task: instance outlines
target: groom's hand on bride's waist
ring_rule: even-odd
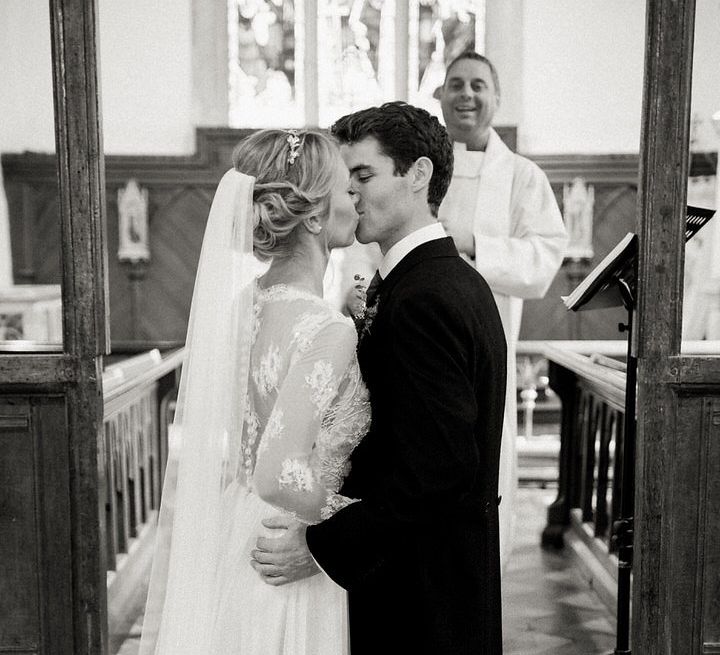
[[[251,565],[265,583],[275,586],[282,585],[309,577],[320,572],[308,549],[305,538],[306,525],[285,515],[279,515],[262,521],[265,527],[277,531],[277,537],[258,537],[256,549],[251,552]]]

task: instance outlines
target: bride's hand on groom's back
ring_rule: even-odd
[[[258,537],[256,549],[251,552],[251,565],[265,583],[275,586],[282,585],[309,577],[320,572],[307,547],[305,537],[306,525],[285,515],[278,515],[262,522],[265,527],[278,532],[276,537]]]

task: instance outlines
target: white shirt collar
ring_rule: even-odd
[[[411,233],[392,246],[387,252],[379,265],[378,270],[382,279],[385,279],[388,275],[402,259],[417,247],[427,242],[447,237],[447,234],[442,224],[438,222],[421,228]]]

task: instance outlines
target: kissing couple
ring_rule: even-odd
[[[502,652],[497,486],[506,376],[506,342],[493,296],[483,278],[461,258],[436,216],[453,174],[453,146],[443,126],[427,111],[395,101],[348,115],[333,124],[330,138],[316,131],[260,130],[239,144],[233,156],[234,167],[220,181],[209,215],[194,289],[187,345],[165,482],[140,653],[147,655],[377,655],[385,653],[495,655]],[[350,245],[356,236],[361,243],[377,242],[384,256],[368,290],[364,318],[357,326],[322,300],[323,279],[331,249]]]

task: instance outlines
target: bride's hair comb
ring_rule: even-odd
[[[289,145],[288,165],[292,165],[299,155],[302,142],[297,130],[292,129],[290,130],[286,130],[287,136],[286,140]]]

